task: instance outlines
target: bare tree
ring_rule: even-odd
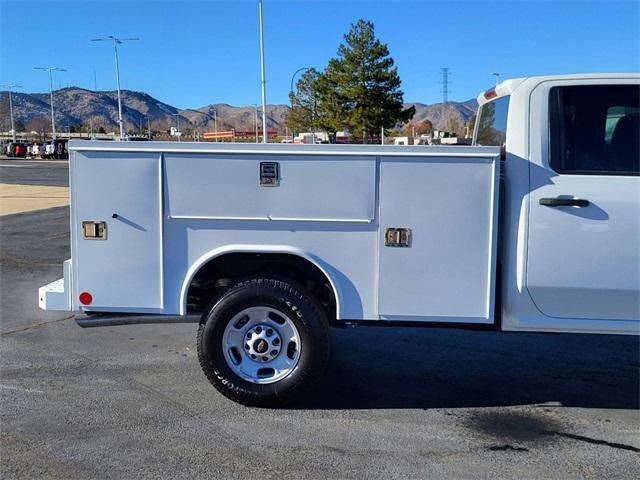
[[[456,111],[448,105],[446,105],[442,125],[442,129],[443,131],[455,134],[458,137],[464,137],[464,125]]]

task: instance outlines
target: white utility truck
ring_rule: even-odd
[[[279,145],[80,141],[70,143],[71,259],[64,262],[64,278],[39,289],[40,308],[80,312],[80,326],[199,321],[197,347],[201,365],[211,383],[228,398],[250,405],[275,405],[291,400],[321,373],[328,356],[328,328],[332,325],[441,325],[521,331],[638,334],[640,330],[640,169],[639,146],[640,74],[598,74],[510,79],[480,95],[473,146]]]

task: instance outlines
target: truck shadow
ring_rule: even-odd
[[[639,339],[632,336],[508,333],[464,330],[376,327],[359,327],[352,329],[333,331],[331,357],[326,374],[303,400],[293,407],[301,409],[362,409],[490,407],[548,403],[557,405],[590,408],[635,409],[640,408]]]

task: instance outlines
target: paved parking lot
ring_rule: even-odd
[[[283,410],[255,409],[238,406],[217,394],[200,371],[195,352],[195,325],[144,325],[82,330],[64,313],[41,312],[37,307],[36,287],[61,277],[61,262],[69,257],[68,207],[55,208],[0,217],[0,477],[9,478],[287,478],[638,478],[640,474],[640,395],[638,338],[591,335],[517,334],[440,329],[360,328],[333,331],[331,361],[327,375],[301,403]],[[65,186],[66,165],[38,163],[14,169],[0,160],[0,183]]]

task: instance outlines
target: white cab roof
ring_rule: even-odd
[[[640,73],[593,73],[591,74],[576,74],[558,75],[542,76],[526,77],[506,80],[498,84],[495,88],[491,88],[486,91],[479,94],[477,98],[478,104],[481,105],[496,98],[511,94],[519,87],[526,83],[528,91],[536,85],[545,81],[556,80],[575,80],[592,79],[596,80],[617,79],[626,79],[640,80]],[[484,94],[493,90],[495,90],[496,96],[487,99]]]

